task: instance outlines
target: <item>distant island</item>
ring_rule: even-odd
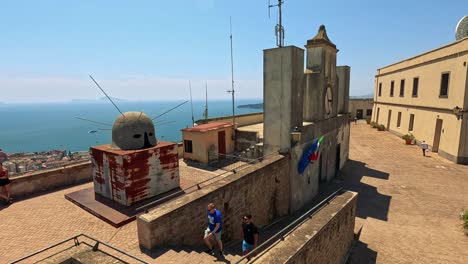
[[[258,103],[256,104],[249,104],[241,105],[237,106],[237,108],[241,108],[256,109],[263,109],[263,103]]]

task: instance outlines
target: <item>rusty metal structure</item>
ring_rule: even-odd
[[[180,183],[177,144],[169,142],[157,142],[153,121],[144,112],[126,112],[118,116],[112,128],[112,144],[91,147],[91,159],[93,163],[93,177],[95,193],[124,205],[129,206],[137,202],[171,190],[179,187]]]

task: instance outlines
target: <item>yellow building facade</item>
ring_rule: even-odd
[[[375,78],[374,104],[373,109],[372,121],[384,125],[386,129],[398,135],[402,135],[410,133],[414,135],[418,144],[425,140],[433,152],[437,152],[441,156],[457,163],[468,164],[468,38],[464,38],[450,44],[427,52],[382,68],[378,69]]]

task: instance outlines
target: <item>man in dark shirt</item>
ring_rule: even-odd
[[[244,256],[257,247],[258,237],[259,233],[257,228],[252,222],[252,215],[250,214],[245,214],[243,218],[242,229],[243,241],[242,245],[243,255]],[[252,258],[248,257],[246,258],[249,260]]]

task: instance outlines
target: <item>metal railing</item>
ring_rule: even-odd
[[[68,242],[72,240],[74,241],[74,246],[79,246],[80,244],[84,244],[89,246],[92,247],[92,251],[96,251],[100,248],[99,247],[101,244],[124,255],[129,257],[142,263],[149,264],[149,263],[137,257],[125,252],[106,243],[89,236],[85,234],[80,234],[75,236],[74,236],[57,243],[48,247],[44,248],[26,256],[16,260],[15,260],[9,263],[11,264],[15,264],[39,254],[58,246]],[[91,245],[86,242],[80,242],[78,238],[83,236],[87,238],[96,242],[95,245]],[[126,262],[124,261],[122,260],[122,262]]]
[[[229,173],[234,173],[234,174],[243,169],[251,165],[262,161],[266,158],[273,155],[277,155],[277,153],[270,153],[272,154],[265,155],[256,159],[252,159],[248,162],[244,162],[244,163],[231,169],[202,181],[196,183],[178,191],[156,200],[143,206],[136,208],[136,211],[144,210],[145,213],[148,213],[150,209],[154,208],[159,203],[163,201],[165,201],[173,197],[181,194],[188,190],[196,187],[198,191],[202,188],[201,184],[211,181],[220,177],[228,174]],[[216,182],[221,179],[217,179],[219,180],[209,183],[212,184]]]
[[[216,153],[212,154],[215,158],[209,162],[209,166],[211,167],[218,168],[223,170],[230,171],[238,169],[243,166],[247,164],[251,164],[256,163],[262,160],[260,156],[260,158],[249,158],[243,157],[240,155],[233,155],[225,154]]]
[[[258,257],[264,254],[266,252],[263,252],[259,255],[255,256],[257,251],[258,253],[262,247],[266,247],[271,242],[279,237],[282,242],[287,234],[288,234],[295,229],[297,223],[302,220],[306,221],[314,216],[317,211],[324,205],[329,203],[331,199],[338,195],[344,189],[340,188],[334,192],[312,208],[300,216],[286,227],[277,232],[271,237],[255,248],[236,262],[234,264],[238,264],[248,258]],[[303,219],[307,217],[309,219]],[[255,259],[252,260],[255,261]]]

